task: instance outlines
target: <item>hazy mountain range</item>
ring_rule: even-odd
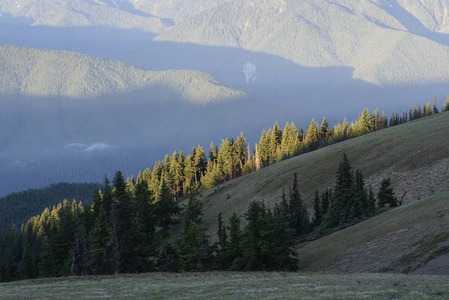
[[[104,174],[120,168],[127,174],[151,165],[164,154],[180,148],[186,151],[199,143],[207,147],[211,140],[217,143],[223,138],[238,135],[242,130],[250,140],[251,148],[263,129],[278,121],[282,125],[291,120],[300,127],[306,127],[313,116],[320,120],[324,115],[334,123],[346,116],[353,119],[365,106],[372,110],[378,107],[389,115],[393,109],[398,112],[416,105],[431,102],[435,94],[440,105],[446,99],[449,83],[449,21],[447,0],[384,1],[312,0],[298,1],[262,0],[258,1],[238,0],[159,1],[145,0],[45,0],[0,0],[0,43],[27,47],[0,46],[0,93],[2,102],[0,140],[1,179],[0,194],[31,187],[38,187],[58,180],[73,181],[101,181]],[[72,51],[44,51],[29,48]]]

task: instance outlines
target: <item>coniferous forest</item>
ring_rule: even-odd
[[[330,129],[325,118],[320,126],[313,120],[306,130],[298,130],[293,123],[287,123],[282,131],[277,123],[263,134],[252,153],[242,133],[236,140],[226,138],[218,148],[211,143],[207,161],[204,148],[200,146],[192,149],[192,153],[185,158],[182,151],[167,155],[162,162],[157,162],[152,170],[148,169],[126,180],[119,170],[111,181],[106,177],[103,186],[93,191],[91,204],[66,200],[29,219],[21,225],[2,232],[0,236],[0,281],[45,277],[94,274],[92,275],[159,271],[177,272],[184,271],[231,270],[257,271],[298,270],[300,263],[295,257],[294,246],[305,240],[314,239],[366,219],[385,210],[385,206],[393,208],[401,204],[395,195],[389,179],[384,177],[378,193],[365,184],[362,170],[352,170],[349,156],[343,155],[335,175],[336,183],[332,190],[316,191],[312,207],[308,208],[301,194],[296,173],[292,179],[288,193],[284,192],[275,207],[266,207],[262,201],[252,201],[241,219],[236,213],[226,221],[218,214],[216,235],[208,236],[202,223],[202,203],[199,199],[199,193],[224,181],[252,172],[281,160],[331,144],[437,113],[438,108],[435,102],[433,109],[429,104],[398,115],[394,113],[389,120],[377,110],[372,114],[366,109],[350,125],[346,120]],[[449,110],[449,100],[442,111]]]

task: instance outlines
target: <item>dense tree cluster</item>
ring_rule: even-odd
[[[313,119],[306,130],[297,128],[293,122],[287,122],[283,130],[276,122],[268,131],[263,130],[260,138],[252,153],[243,132],[237,139],[224,139],[219,146],[210,145],[207,157],[203,146],[193,147],[190,154],[186,157],[183,151],[175,151],[171,156],[167,154],[162,162],[156,162],[152,170],[148,168],[138,174],[137,181],[144,179],[148,182],[150,188],[156,196],[162,179],[175,196],[176,202],[186,198],[193,190],[207,190],[223,182],[260,169],[276,162],[332,144],[363,135],[386,128],[401,124],[433,114],[439,113],[435,97],[433,109],[429,102],[421,109],[416,107],[408,113],[404,110],[401,115],[393,111],[389,120],[384,112],[381,115],[378,108],[372,114],[366,108],[359,114],[358,119],[350,123],[346,119],[331,128],[324,117],[320,125]],[[127,180],[128,187],[133,190],[136,179],[132,177]],[[444,105],[443,111],[449,110],[449,98]]]
[[[21,224],[27,221],[31,215],[32,216],[41,213],[45,207],[56,205],[61,202],[64,198],[69,199],[77,199],[84,202],[91,203],[92,197],[91,198],[92,192],[95,188],[95,184],[89,183],[63,183],[53,184],[47,187],[40,189],[31,189],[21,192],[13,193],[0,198],[0,229],[9,229],[15,224]]]
[[[185,157],[182,151],[167,155],[162,163],[157,161],[152,171],[148,169],[139,173],[136,179],[132,177],[125,180],[121,172],[117,172],[111,185],[107,177],[101,190],[96,188],[90,205],[75,200],[71,203],[67,200],[31,218],[19,228],[14,225],[10,231],[4,230],[0,236],[0,281],[52,276],[123,273],[157,271],[240,270],[296,270],[299,265],[293,251],[294,243],[312,232],[324,232],[363,220],[376,214],[376,201],[372,187],[366,187],[361,170],[353,171],[347,156],[343,156],[336,175],[336,184],[333,190],[316,191],[313,201],[314,216],[311,220],[304,200],[300,196],[298,179],[295,173],[288,196],[283,192],[279,203],[271,210],[258,200],[251,202],[244,216],[244,227],[239,216],[234,214],[230,217],[227,227],[220,213],[218,217],[217,241],[213,244],[203,228],[201,213],[202,205],[196,194],[199,190],[212,187],[218,183],[256,170],[288,157],[346,139],[364,134],[438,112],[436,105],[432,108],[429,104],[421,111],[405,113],[400,117],[394,114],[389,124],[387,118],[376,110],[372,116],[366,108],[356,121],[349,124],[346,120],[330,129],[325,118],[320,126],[313,119],[307,131],[298,130],[293,123],[287,123],[283,131],[277,124],[264,133],[252,154],[243,135],[235,140],[225,139],[218,148],[211,144],[207,161],[204,149],[200,146],[193,148],[191,154]],[[395,207],[400,204],[393,192],[390,179],[385,178],[377,195],[377,205]],[[182,212],[177,202],[186,197],[190,197]],[[181,228],[180,236],[174,237],[172,228]],[[448,110],[449,98],[443,109]]]
[[[7,281],[11,279],[53,276],[124,273],[149,271],[151,267],[150,257],[152,253],[151,245],[156,237],[156,228],[160,228],[160,234],[166,234],[168,226],[176,222],[176,218],[179,213],[179,208],[169,190],[163,182],[160,187],[157,202],[146,181],[138,181],[132,193],[128,188],[121,172],[117,172],[112,187],[106,177],[103,191],[98,190],[94,193],[92,205],[84,206],[81,202],[73,201],[71,205],[67,200],[52,209],[46,208],[42,214],[29,219],[20,230],[14,227],[11,231],[4,231],[0,237],[0,257],[9,259],[6,264],[4,258],[0,267],[1,281]]]
[[[233,215],[230,219],[230,226],[226,229],[222,219],[219,223],[218,241],[212,244],[202,225],[202,205],[196,194],[192,193],[182,212],[164,181],[160,185],[158,199],[152,194],[145,179],[136,183],[132,193],[128,187],[121,173],[117,171],[112,187],[106,177],[103,191],[98,190],[94,193],[92,205],[85,206],[80,202],[74,201],[70,204],[67,200],[52,209],[45,209],[42,214],[31,218],[20,230],[14,227],[11,231],[4,231],[0,236],[0,281],[7,281],[30,278],[75,275],[128,273],[154,271],[243,270],[294,270],[298,267],[292,251],[294,232],[290,231],[291,221],[278,209],[273,213],[258,202],[251,203],[245,217],[247,224],[241,229],[239,216]],[[182,217],[182,235],[173,245],[168,243],[172,239],[170,229],[180,222],[178,216]],[[298,199],[293,192],[291,203]]]
[[[268,209],[263,202],[252,201],[244,215],[244,227],[239,216],[235,213],[228,219],[228,226],[219,214],[216,242],[212,243],[202,224],[202,205],[197,194],[192,192],[186,204],[181,209],[175,201],[176,197],[163,179],[155,196],[144,179],[138,180],[131,190],[118,170],[111,185],[106,177],[103,190],[95,190],[92,205],[85,205],[74,200],[71,204],[66,200],[55,207],[45,209],[42,214],[31,218],[19,230],[15,227],[0,234],[0,281],[32,278],[74,275],[130,273],[154,271],[193,271],[226,270],[252,271],[297,270],[298,264],[293,248],[296,243],[314,232],[322,233],[334,228],[358,222],[374,215],[376,199],[371,188],[366,187],[362,173],[358,170],[354,173],[345,154],[336,174],[336,184],[333,191],[325,190],[320,197],[317,190],[314,199],[314,216],[311,221],[305,202],[301,196],[296,172],[287,196],[284,191],[280,200],[272,209]],[[377,195],[378,205],[394,207],[398,205],[389,179],[384,179]]]
[[[324,204],[319,211],[318,215],[322,215],[322,221],[320,229],[323,230],[330,229],[345,224],[349,224],[372,216],[375,212],[375,200],[371,186],[367,188],[361,171],[357,169],[355,176],[351,170],[352,168],[345,153],[339,167],[336,177],[336,184],[333,191],[323,193],[322,202]],[[317,203],[316,207],[321,208]]]

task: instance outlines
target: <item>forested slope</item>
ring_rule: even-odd
[[[19,227],[31,217],[42,213],[43,210],[48,207],[56,206],[65,199],[71,201],[74,199],[81,201],[85,204],[90,204],[92,201],[92,196],[96,189],[102,188],[102,185],[89,183],[80,184],[70,183],[57,183],[41,189],[29,189],[25,191],[10,194],[0,198],[0,231],[10,229],[14,224]]]
[[[327,188],[332,189],[335,185],[335,175],[342,157],[345,152],[354,170],[358,169],[362,171],[366,181],[367,186],[372,185],[375,192],[379,188],[382,179],[390,177],[395,191],[398,197],[403,199],[404,204],[411,203],[422,198],[448,191],[449,169],[449,142],[444,137],[449,128],[449,113],[445,112],[379,131],[333,145],[277,163],[239,178],[234,179],[218,186],[211,190],[203,193],[204,211],[204,220],[211,235],[216,231],[217,217],[221,211],[225,220],[234,212],[242,215],[246,210],[251,200],[262,200],[269,208],[280,202],[283,188],[288,195],[294,172],[298,173],[299,191],[309,210],[313,216],[313,201],[316,189],[321,194]]]

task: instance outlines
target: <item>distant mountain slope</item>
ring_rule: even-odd
[[[273,105],[250,97],[245,93],[230,89],[208,74],[196,71],[172,71],[154,72],[141,69],[119,62],[70,52],[40,50],[2,45],[0,53],[0,156],[0,195],[29,188],[40,187],[59,181],[102,181],[104,174],[111,176],[120,168],[125,174],[154,165],[155,160],[161,160],[165,154],[182,149],[187,152],[199,144],[208,147],[211,141],[218,143],[222,138],[238,136],[243,130],[252,144],[259,136],[261,128],[266,128],[276,121],[284,122],[301,118],[310,120],[310,116],[301,111]]]
[[[410,13],[427,29],[433,32],[437,32],[447,34],[449,34],[449,17],[448,13],[449,5],[449,0],[435,0],[431,1],[425,0],[399,0],[398,3]]]
[[[155,33],[159,33],[172,24],[166,24],[161,18],[143,13],[137,10],[129,9],[129,6],[124,6],[127,1],[113,0],[104,1],[98,0],[47,0],[43,1],[35,0],[0,0],[0,7],[3,17],[11,16],[14,17],[23,17],[29,19],[25,21],[35,26],[72,27],[101,26],[123,29],[138,29]],[[124,9],[120,9],[117,3],[122,4]]]
[[[47,0],[43,1],[35,0],[0,0],[0,12],[3,17],[9,16],[18,18],[20,17],[27,18],[29,23],[36,26],[74,27],[97,26],[103,26],[121,29],[138,29],[155,33],[159,33],[171,26],[183,20],[209,8],[214,7],[227,1],[228,0],[192,0],[188,1],[178,0],[165,0],[161,1],[149,0]]]
[[[163,88],[172,89],[177,98],[196,103],[212,103],[245,97],[244,93],[232,90],[223,86],[213,77],[205,73],[194,71],[175,71],[153,72],[141,69],[116,61],[93,57],[66,51],[48,51],[4,45],[0,45],[0,94],[7,95],[51,96],[81,98],[93,97],[108,94],[112,95],[133,90],[148,89],[146,99],[154,101],[171,101],[175,99],[175,95],[162,93],[157,90]]]
[[[136,8],[144,12],[163,18],[167,18],[173,20],[176,24],[183,20],[187,18],[195,15],[200,12],[210,8],[212,8],[229,0],[188,0],[190,1],[181,0],[129,0],[134,6]]]
[[[413,25],[403,22],[387,9],[385,1],[349,1],[345,0],[335,1],[281,1],[267,0],[254,2],[236,0],[224,4],[190,19],[162,34],[157,40],[195,43],[213,46],[237,47],[279,56],[291,60],[304,67],[348,66],[354,68],[355,78],[377,84],[416,83],[449,79],[449,47],[437,43],[431,40],[414,36],[408,28]],[[435,8],[435,14],[445,14],[446,8],[441,5]],[[366,64],[382,70],[373,74]],[[419,10],[413,12],[420,14]]]
[[[286,0],[282,1],[274,0],[251,1],[235,0],[203,12],[176,25],[157,37],[156,41],[186,44],[207,49],[246,49],[244,55],[231,57],[218,72],[210,72],[232,86],[243,90],[246,85],[253,95],[275,102],[301,107],[310,106],[316,109],[313,103],[325,103],[324,107],[335,107],[335,101],[347,111],[357,104],[363,106],[385,99],[389,109],[397,109],[398,105],[406,106],[411,96],[424,98],[426,93],[445,96],[444,86],[449,85],[449,35],[445,34],[447,19],[447,1],[363,1],[339,0],[335,1],[315,0],[298,1]],[[251,64],[256,75],[250,86],[244,79],[236,80],[237,72],[241,72],[247,62]],[[269,92],[275,89],[284,90],[284,97],[276,97],[276,93]],[[285,59],[284,64],[278,59]]]
[[[315,191],[323,192],[327,188],[334,188],[337,170],[344,153],[346,153],[354,171],[360,169],[363,173],[367,186],[371,184],[376,193],[383,178],[390,177],[396,195],[401,198],[405,195],[403,200],[405,204],[411,203],[423,198],[449,191],[449,140],[443,137],[449,130],[449,113],[446,112],[379,131],[370,134],[333,145],[277,163],[257,171],[225,183],[203,194],[204,207],[204,220],[211,234],[216,231],[218,213],[222,212],[225,220],[234,212],[241,215],[246,211],[248,204],[251,200],[260,200],[270,207],[281,200],[282,188],[288,193],[295,171],[298,176],[300,194],[307,204],[309,211],[313,215],[313,202]]]

